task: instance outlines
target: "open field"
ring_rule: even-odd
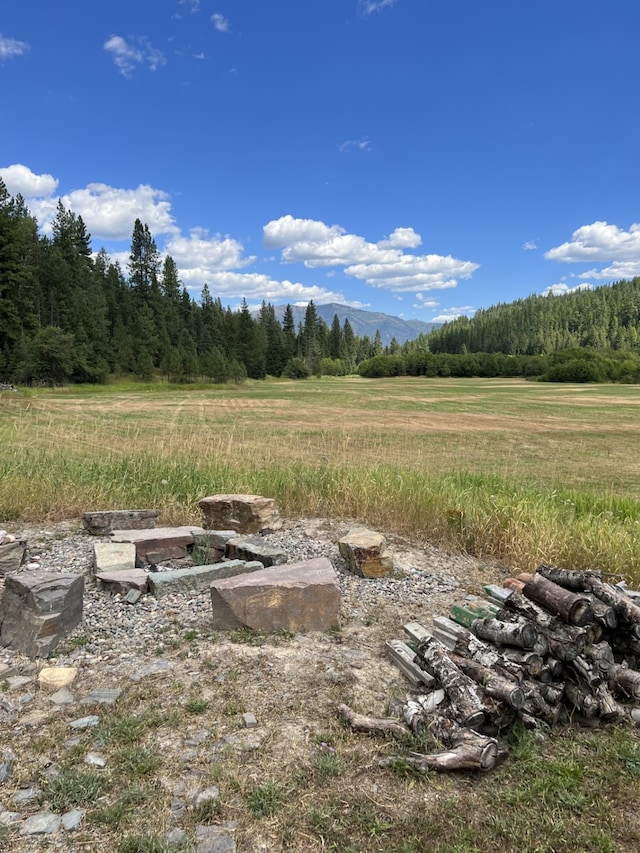
[[[231,491],[262,493],[276,498],[284,517],[312,519],[334,530],[353,519],[407,539],[418,556],[427,541],[442,547],[441,560],[455,563],[445,549],[464,551],[485,559],[497,577],[544,561],[577,568],[588,566],[622,573],[640,586],[640,465],[637,454],[640,390],[630,386],[553,386],[504,380],[346,380],[275,381],[228,388],[104,387],[0,394],[0,526],[77,519],[84,510],[148,506],[162,509],[161,523],[199,522],[198,500],[204,495]],[[3,727],[0,746],[19,754],[20,785],[41,784],[56,812],[77,806],[87,811],[82,843],[21,838],[0,824],[0,848],[22,850],[109,850],[115,853],[165,853],[194,846],[170,847],[164,841],[172,805],[166,782],[189,777],[219,788],[220,800],[185,817],[185,825],[234,823],[239,853],[425,853],[512,853],[629,853],[640,848],[640,738],[634,726],[528,732],[518,727],[509,738],[510,757],[493,772],[415,775],[403,760],[384,769],[377,758],[434,748],[428,734],[403,744],[352,734],[336,719],[336,705],[345,700],[362,713],[384,715],[387,686],[396,683],[383,653],[384,642],[412,615],[426,620],[433,603],[424,595],[423,611],[408,615],[404,599],[360,595],[336,635],[260,636],[247,631],[215,632],[205,616],[187,627],[175,612],[155,642],[122,657],[82,658],[90,640],[78,630],[59,651],[59,664],[80,663],[79,682],[123,685],[125,694],[88,740],[107,756],[106,772],[85,765],[86,745],[69,751],[64,746],[74,709],[51,717],[39,732]],[[214,751],[224,733],[243,735],[240,714],[253,710],[264,729],[262,747],[247,759],[232,750]],[[152,660],[160,654],[173,660],[174,677],[133,684],[126,673],[132,657]],[[62,771],[51,783],[42,782],[48,760]],[[470,581],[469,559],[460,557],[459,580]],[[400,677],[394,696],[407,688]],[[307,735],[294,743],[291,732]]]
[[[164,523],[199,521],[197,501],[207,494],[226,492],[262,493],[277,498],[283,514],[352,519],[505,562],[510,568],[530,569],[543,562],[622,573],[640,583],[640,467],[640,390],[634,386],[552,385],[509,380],[365,379],[254,382],[242,386],[174,388],[159,385],[62,389],[0,394],[0,520],[77,518],[83,511],[122,506],[160,507]]]

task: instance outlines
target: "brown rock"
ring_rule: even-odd
[[[195,526],[182,526],[173,528],[158,528],[147,530],[114,530],[111,535],[111,541],[119,543],[127,542],[135,544],[137,558],[143,562],[150,563],[156,563],[172,559],[180,559],[186,557],[194,544],[194,536],[205,532],[202,528]]]
[[[246,534],[271,532],[282,528],[282,521],[275,500],[270,498],[255,495],[233,494],[226,494],[207,497],[198,502],[203,514],[203,526],[209,529],[216,530],[231,529],[239,533]]]
[[[374,578],[390,575],[394,571],[393,559],[387,552],[386,540],[383,535],[365,528],[354,528],[345,536],[338,541],[339,552],[345,560],[350,571],[363,577]]]
[[[282,630],[302,632],[307,631],[327,631],[339,625],[341,595],[337,574],[328,558],[316,558],[309,560],[267,568],[246,575],[215,581],[211,585],[211,592],[214,628],[228,630],[244,627],[267,633]]]

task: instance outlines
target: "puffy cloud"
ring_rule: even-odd
[[[0,33],[0,59],[2,61],[22,55],[28,51],[30,47],[28,43],[11,38],[4,37]]]
[[[219,32],[228,32],[230,28],[229,22],[223,15],[218,13],[214,13],[211,17],[211,20],[214,25],[215,29]]]
[[[48,174],[37,175],[29,168],[21,164],[14,164],[4,168],[0,168],[0,176],[4,182],[10,194],[15,195],[19,193],[26,199],[52,195],[58,187],[58,180]]]
[[[184,270],[199,270],[199,275],[203,270],[205,276],[210,273],[235,269],[245,266],[255,261],[255,257],[242,257],[243,247],[240,242],[227,236],[216,235],[212,237],[208,237],[208,232],[203,229],[197,228],[191,230],[189,236],[177,235],[170,239],[166,247],[167,251],[174,259],[179,267]]]
[[[591,224],[583,226],[574,231],[571,240],[546,252],[544,258],[569,263],[573,262],[623,260],[640,261],[640,223],[632,224],[628,232],[604,221],[597,221]]]
[[[612,262],[602,268],[595,267],[579,275],[582,279],[614,280],[632,278],[640,274],[640,223],[633,223],[628,231],[603,221],[597,221],[591,224],[582,226],[573,232],[572,239],[546,252],[544,258],[566,263],[603,262]]]
[[[522,248],[526,251],[530,251],[538,249],[537,248],[537,243],[534,241],[527,241],[523,244]]]
[[[231,270],[216,272],[206,268],[184,268],[179,266],[180,278],[187,287],[199,292],[204,282],[208,284],[211,292],[224,301],[245,298],[249,300],[283,301],[306,304],[311,300],[317,303],[334,302],[347,303],[342,293],[331,291],[319,286],[310,286],[286,280],[276,280],[265,274],[235,272]]]
[[[106,40],[103,46],[106,51],[110,53],[115,65],[123,76],[129,77],[138,66],[143,64],[153,71],[167,62],[163,53],[152,46],[146,38],[136,38],[128,42],[122,37],[117,34]]]
[[[421,255],[407,254],[402,250],[420,245],[421,237],[411,228],[398,228],[387,238],[377,243],[370,243],[358,235],[349,234],[339,225],[328,226],[320,221],[300,219],[287,215],[264,226],[264,245],[268,248],[280,248],[283,262],[300,262],[309,268],[343,266],[345,274],[364,281],[377,288],[387,288],[393,292],[426,290],[455,287],[458,279],[470,277],[478,268],[478,264],[435,254]]]

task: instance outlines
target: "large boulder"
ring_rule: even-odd
[[[83,575],[49,572],[38,570],[16,573],[7,575],[0,605],[0,644],[11,647],[31,658],[46,657],[71,630],[82,621],[84,581]]]
[[[331,630],[339,625],[341,601],[341,593],[337,575],[330,561],[323,557],[263,569],[250,574],[214,581],[211,585],[211,593],[214,629],[231,630],[244,627],[264,633],[270,633],[282,630],[299,632]]]
[[[256,495],[236,494],[223,494],[203,498],[199,503],[203,516],[202,523],[205,528],[216,530],[231,529],[241,534],[267,533],[282,528],[282,521],[276,503],[274,499]]]
[[[353,529],[338,541],[339,552],[346,562],[350,572],[367,578],[377,578],[392,574],[394,570],[393,559],[387,551],[387,545],[385,537],[381,534],[363,527]]]

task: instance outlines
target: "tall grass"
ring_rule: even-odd
[[[164,391],[45,394],[0,399],[0,522],[78,517],[85,511],[121,507],[157,507],[165,524],[200,521],[198,501],[206,495],[228,492],[255,493],[275,497],[284,515],[328,516],[371,525],[503,562],[507,570],[530,570],[542,562],[577,568],[595,568],[624,575],[633,583],[640,582],[640,500],[612,474],[611,453],[595,454],[583,469],[577,461],[573,481],[566,472],[566,455],[587,435],[592,449],[594,428],[602,429],[603,411],[572,408],[567,419],[527,434],[527,423],[539,422],[539,409],[549,407],[549,397],[512,394],[510,419],[502,433],[483,425],[492,405],[504,409],[505,385],[497,385],[494,396],[485,390],[483,409],[472,433],[457,432],[446,424],[446,443],[438,422],[419,430],[406,412],[427,387],[442,395],[447,383],[428,386],[409,383],[340,385],[339,381],[287,389],[274,385],[274,400],[265,395],[265,387],[194,392]],[[479,386],[469,383],[454,400],[461,417],[473,420]],[[610,434],[611,452],[630,452],[613,444],[617,441],[636,443],[632,428],[635,400],[630,397],[628,417],[619,434]],[[521,453],[511,452],[517,437]]]

